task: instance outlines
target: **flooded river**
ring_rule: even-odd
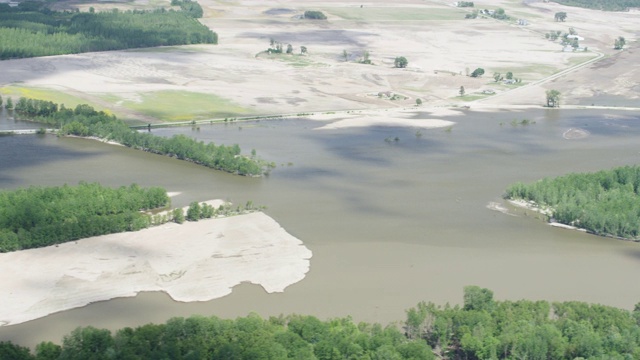
[[[463,286],[473,284],[492,289],[498,299],[582,300],[629,308],[640,301],[640,287],[636,281],[640,268],[640,245],[547,226],[532,213],[514,210],[515,216],[488,209],[489,202],[502,202],[503,189],[514,182],[640,163],[640,114],[620,111],[579,111],[538,109],[525,112],[505,111],[491,114],[469,111],[445,119],[457,122],[452,128],[427,130],[386,127],[333,130],[313,130],[325,123],[298,119],[153,130],[157,135],[168,136],[181,133],[214,143],[239,144],[247,155],[254,148],[260,156],[278,164],[268,177],[258,179],[233,176],[169,158],[88,140],[32,135],[0,137],[0,188],[12,188],[34,185],[74,184],[82,180],[116,186],[137,183],[143,186],[161,186],[180,193],[172,202],[179,207],[192,201],[219,198],[242,204],[248,200],[267,207],[266,212],[314,252],[308,277],[279,294],[266,294],[259,286],[241,284],[226,298],[200,303],[177,303],[162,293],[144,293],[134,298],[116,299],[57,314],[23,324],[0,328],[0,339],[31,345],[42,340],[58,340],[78,325],[113,328],[165,321],[171,317],[198,314],[234,317],[256,312],[264,316],[292,313],[312,314],[324,318],[351,315],[357,321],[393,322],[404,319],[404,310],[421,301],[461,303]],[[584,138],[566,139],[562,136],[570,129],[579,129]]]

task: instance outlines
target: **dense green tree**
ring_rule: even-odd
[[[478,77],[482,76],[485,72],[486,71],[482,68],[477,68],[469,75],[472,77]]]
[[[110,331],[103,329],[98,329],[90,326],[83,328],[77,328],[63,338],[63,343],[60,356],[60,359],[69,360],[85,360],[89,359],[96,360],[106,360],[111,359],[115,355],[114,342],[112,337]]]
[[[0,360],[33,360],[34,358],[30,353],[29,348],[13,344],[9,342],[0,342]]]
[[[609,11],[627,11],[631,8],[640,7],[640,0],[558,0],[554,1],[564,5]]]
[[[399,56],[401,57],[396,57],[394,60],[394,67],[399,68],[406,68],[408,64],[408,60],[403,56]]]
[[[169,198],[163,188],[141,188],[134,184],[130,186],[114,189],[95,184],[81,182],[78,186],[46,187],[33,187],[11,191],[0,191],[0,252],[5,252],[31,248],[42,247],[87,237],[120,232],[140,230],[151,225],[150,217],[140,211],[168,206]]]
[[[478,287],[479,286],[464,286],[464,310],[483,310],[490,311],[494,305],[493,302],[493,293],[491,290]]]
[[[497,8],[493,13],[492,17],[501,20],[505,20],[509,19],[509,16],[508,16],[503,8]]]
[[[186,220],[193,221],[197,221],[202,218],[202,212],[200,204],[197,202],[192,202],[189,206],[187,210]]]
[[[217,44],[217,35],[205,26],[193,20],[194,12],[203,12],[196,2],[186,0],[181,3],[190,8],[183,11],[168,11],[161,9],[150,11],[86,12],[88,13],[56,12],[44,8],[28,9],[24,7],[12,8],[0,8],[0,35],[3,45],[0,49],[0,59],[19,58],[132,48],[206,43]]]
[[[184,223],[185,219],[185,217],[183,209],[179,208],[177,208],[172,211],[172,215],[173,221],[179,224],[180,224]]]
[[[61,354],[62,350],[61,346],[48,341],[49,342],[44,342],[37,344],[35,349],[36,355],[36,360],[55,360],[59,359]]]
[[[554,17],[555,21],[563,22],[565,21],[567,17],[567,13],[565,12],[557,12]]]
[[[547,90],[546,93],[546,106],[549,107],[559,107],[560,103],[560,95],[561,93],[557,90],[551,89],[553,90]]]
[[[312,11],[308,10],[310,11],[305,11],[303,16],[305,19],[320,20],[326,20],[327,18],[325,14],[323,12],[319,11]]]
[[[623,49],[626,44],[626,41],[624,37],[621,36],[617,38],[614,43],[614,48],[615,50],[619,50]]]
[[[640,236],[640,203],[638,199],[640,188],[640,168],[635,166],[628,166],[605,171],[600,171],[595,173],[571,174],[555,178],[546,178],[531,184],[516,183],[510,186],[505,194],[506,198],[521,199],[534,202],[543,208],[549,208],[551,218],[558,222],[583,228],[595,234],[613,236],[637,240]]]
[[[298,359],[310,360],[329,359],[398,359],[431,360],[436,358],[454,360],[489,359],[566,360],[573,359],[637,359],[640,354],[640,327],[633,312],[600,305],[592,305],[580,302],[549,303],[545,301],[494,301],[490,290],[473,286],[465,288],[465,307],[438,306],[422,302],[408,311],[403,333],[394,325],[384,327],[379,324],[355,323],[348,317],[322,321],[312,316],[294,315],[274,317],[263,319],[255,314],[231,320],[199,316],[169,319],[165,324],[149,324],[134,328],[121,329],[112,334],[108,331],[91,328],[79,328],[65,336],[61,347],[46,342],[36,346],[36,352],[41,355],[40,349],[49,348],[53,355],[59,350],[59,359]],[[0,354],[11,354],[10,359],[33,359],[28,350],[8,343],[0,343]]]
[[[14,105],[13,106],[13,101],[11,97],[8,97],[6,101],[5,108],[8,110],[12,110]]]

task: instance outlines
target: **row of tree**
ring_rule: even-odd
[[[578,7],[601,10],[610,11],[627,11],[632,8],[640,7],[640,0],[555,0],[555,2],[565,5],[570,6]]]
[[[531,201],[542,207],[551,209],[551,218],[558,222],[583,228],[597,235],[612,236],[635,240],[640,240],[640,166],[627,166],[594,173],[571,174],[555,178],[546,178],[531,184],[516,183],[508,188],[505,195],[506,198]]]
[[[95,111],[91,106],[84,104],[78,105],[74,110],[46,101],[26,98],[22,98],[15,104],[15,110],[17,114],[27,120],[35,120],[57,127],[61,135],[89,136],[116,142],[129,147],[154,153],[170,156],[189,161],[212,168],[240,175],[259,176],[263,174],[267,166],[273,166],[255,157],[255,150],[251,156],[242,156],[240,147],[236,144],[229,146],[200,142],[184,135],[175,135],[170,138],[155,136],[150,133],[138,132],[129,128],[125,123],[113,116],[101,111]]]
[[[330,360],[334,359],[391,360],[409,359],[420,360],[446,359],[453,360],[505,359],[550,360],[604,359],[627,360],[640,358],[640,305],[633,312],[610,307],[579,302],[549,303],[545,301],[494,301],[492,291],[474,286],[464,288],[464,306],[442,306],[424,302],[407,311],[407,318],[402,327],[363,323],[355,324],[350,317],[322,321],[312,316],[290,315],[264,319],[255,314],[230,320],[213,317],[194,316],[187,318],[173,318],[160,325],[150,324],[134,328],[124,328],[114,332],[91,327],[77,328],[64,338],[61,346],[48,341],[37,344],[34,356],[29,349],[6,342],[0,344],[0,358],[16,360],[31,359],[45,360],[126,359],[235,359],[240,360],[283,359]]]
[[[120,232],[140,230],[151,225],[151,218],[141,211],[166,207],[170,202],[165,190],[161,188],[142,188],[134,184],[128,187],[112,188],[102,186],[96,183],[81,182],[78,186],[44,187],[36,187],[0,192],[0,252],[5,252],[42,247],[88,237]]]
[[[38,10],[29,10],[21,7],[13,8],[6,6],[0,6],[0,38],[2,42],[0,49],[0,59],[20,58],[133,48],[207,43],[217,44],[217,35],[194,18],[203,11],[197,3],[188,1],[178,1],[184,11],[177,11],[161,9],[150,11],[117,11],[94,13],[54,12],[45,8]]]

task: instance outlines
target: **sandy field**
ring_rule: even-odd
[[[33,96],[73,106],[85,102],[136,123],[202,120],[232,116],[287,114],[306,116],[325,123],[321,129],[373,126],[402,126],[427,129],[454,125],[445,118],[468,107],[489,112],[501,108],[523,109],[544,106],[546,89],[561,90],[561,104],[611,106],[613,100],[640,108],[640,89],[639,12],[598,12],[539,1],[496,0],[475,2],[478,9],[502,7],[514,20],[501,22],[491,18],[463,19],[468,10],[452,7],[453,1],[411,0],[394,1],[282,0],[200,0],[206,15],[201,21],[219,34],[219,44],[118,51],[2,61],[0,92],[4,97]],[[141,291],[165,291],[178,301],[200,301],[227,295],[233,286],[245,281],[262,285],[267,292],[282,291],[305,276],[312,253],[265,214],[256,214],[178,225],[170,224],[144,231],[94,238],[43,249],[0,255],[0,272],[16,275],[1,280],[0,324],[14,324],[97,301],[133,295]],[[565,52],[559,43],[546,40],[544,34],[551,30],[567,31],[574,27],[588,51]],[[127,3],[65,3],[70,8],[108,10],[114,7],[144,9],[169,5],[169,1],[134,1]],[[272,39],[294,48],[293,54],[271,55],[265,53]],[[511,86],[493,80],[493,73],[511,72],[523,82]],[[323,10],[329,20],[317,21],[299,19],[304,10]],[[616,37],[625,36],[628,45],[624,51],[612,50]],[[408,67],[400,70],[392,65],[398,55],[408,58]],[[569,15],[565,22],[554,22],[554,13],[564,11]],[[486,74],[476,79],[466,75],[480,67]],[[566,133],[567,138],[586,136],[582,131]],[[368,53],[373,65],[358,62]],[[528,20],[527,26],[516,25],[517,18]],[[301,45],[309,51],[301,55]]]
[[[586,98],[603,95],[599,105],[605,105],[609,95],[640,102],[640,53],[636,51],[640,12],[598,12],[536,1],[498,1],[476,2],[476,8],[503,8],[514,20],[501,22],[490,18],[464,19],[467,10],[453,7],[450,2],[406,0],[392,3],[378,0],[363,2],[313,0],[302,3],[293,1],[229,1],[201,0],[206,15],[201,21],[219,34],[219,45],[203,45],[95,53],[4,61],[0,75],[0,94],[30,94],[23,89],[39,89],[41,97],[60,98],[59,92],[70,98],[66,102],[86,102],[113,112],[126,119],[147,122],[199,120],[237,115],[296,114],[350,110],[403,108],[416,105],[416,98],[422,101],[420,108],[471,106],[497,107],[518,105],[543,106],[545,89],[560,89],[562,104],[591,104]],[[560,44],[545,39],[544,34],[551,30],[567,32],[570,27],[585,39],[580,44],[589,51],[564,52]],[[271,39],[293,47],[293,54],[273,55],[265,54]],[[523,82],[515,86],[493,81],[494,72],[505,74],[510,71]],[[304,20],[298,17],[306,10],[322,10],[329,18],[325,21]],[[117,6],[125,9],[169,5],[161,1],[150,2],[135,1]],[[628,45],[625,51],[613,51],[614,38],[624,35]],[[393,68],[393,60],[402,55],[410,61],[406,69]],[[554,12],[567,11],[566,22],[554,22]],[[474,78],[465,75],[479,67],[485,70],[485,76]],[[372,65],[358,63],[365,53],[369,54]],[[514,21],[519,18],[526,19],[530,25],[520,26]],[[300,46],[307,46],[308,54],[300,55]],[[465,96],[458,95],[461,85],[465,90]],[[92,4],[72,5],[85,9]],[[100,4],[99,9],[116,5]]]
[[[0,254],[0,272],[7,275],[0,282],[0,326],[16,324],[45,316],[49,314],[119,297],[131,297],[142,291],[164,291],[177,301],[187,302],[212,300],[229,294],[234,286],[244,282],[261,285],[268,293],[284,291],[286,287],[303,279],[308,271],[312,254],[299,240],[289,234],[272,219],[263,213],[257,213],[179,224],[171,223],[140,231],[100,236],[43,248]]]

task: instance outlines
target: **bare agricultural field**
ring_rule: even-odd
[[[461,105],[480,99],[485,106],[520,105],[543,105],[545,89],[556,88],[563,93],[563,103],[580,103],[585,95],[609,93],[637,100],[638,56],[635,50],[640,13],[597,12],[549,3],[508,0],[475,2],[478,9],[502,7],[515,18],[504,21],[489,18],[463,19],[468,10],[452,7],[451,2],[406,0],[392,3],[378,0],[363,2],[324,0],[305,1],[243,0],[231,1],[201,0],[206,15],[201,21],[219,34],[219,45],[199,45],[71,55],[32,59],[4,61],[0,75],[0,92],[19,96],[16,87],[61,91],[122,116],[149,122],[194,120],[218,117],[267,114],[289,114],[357,109],[373,109],[414,106],[417,97],[423,101],[422,107]],[[588,51],[564,52],[560,43],[546,40],[544,34],[551,30],[567,31],[571,27],[585,38],[581,43]],[[493,72],[510,72],[524,82],[517,87],[494,83]],[[541,80],[594,58],[605,59],[549,82]],[[134,2],[108,3],[110,7],[130,8],[168,6],[169,2]],[[292,47],[293,54],[264,55],[272,40]],[[299,18],[307,9],[326,12],[328,20],[307,20]],[[612,49],[613,40],[621,35],[627,39],[628,49],[621,53]],[[407,69],[394,68],[394,59],[400,56],[408,58]],[[392,99],[370,95],[387,92],[401,94],[402,98]],[[568,15],[566,22],[554,22],[554,13],[566,11]],[[478,68],[485,69],[485,75],[477,78],[466,76]],[[497,96],[477,96],[487,89],[495,90]],[[528,26],[517,26],[516,18],[528,19]],[[360,63],[367,53],[372,64]],[[469,96],[459,97],[461,85]],[[81,9],[92,4],[83,3]]]

